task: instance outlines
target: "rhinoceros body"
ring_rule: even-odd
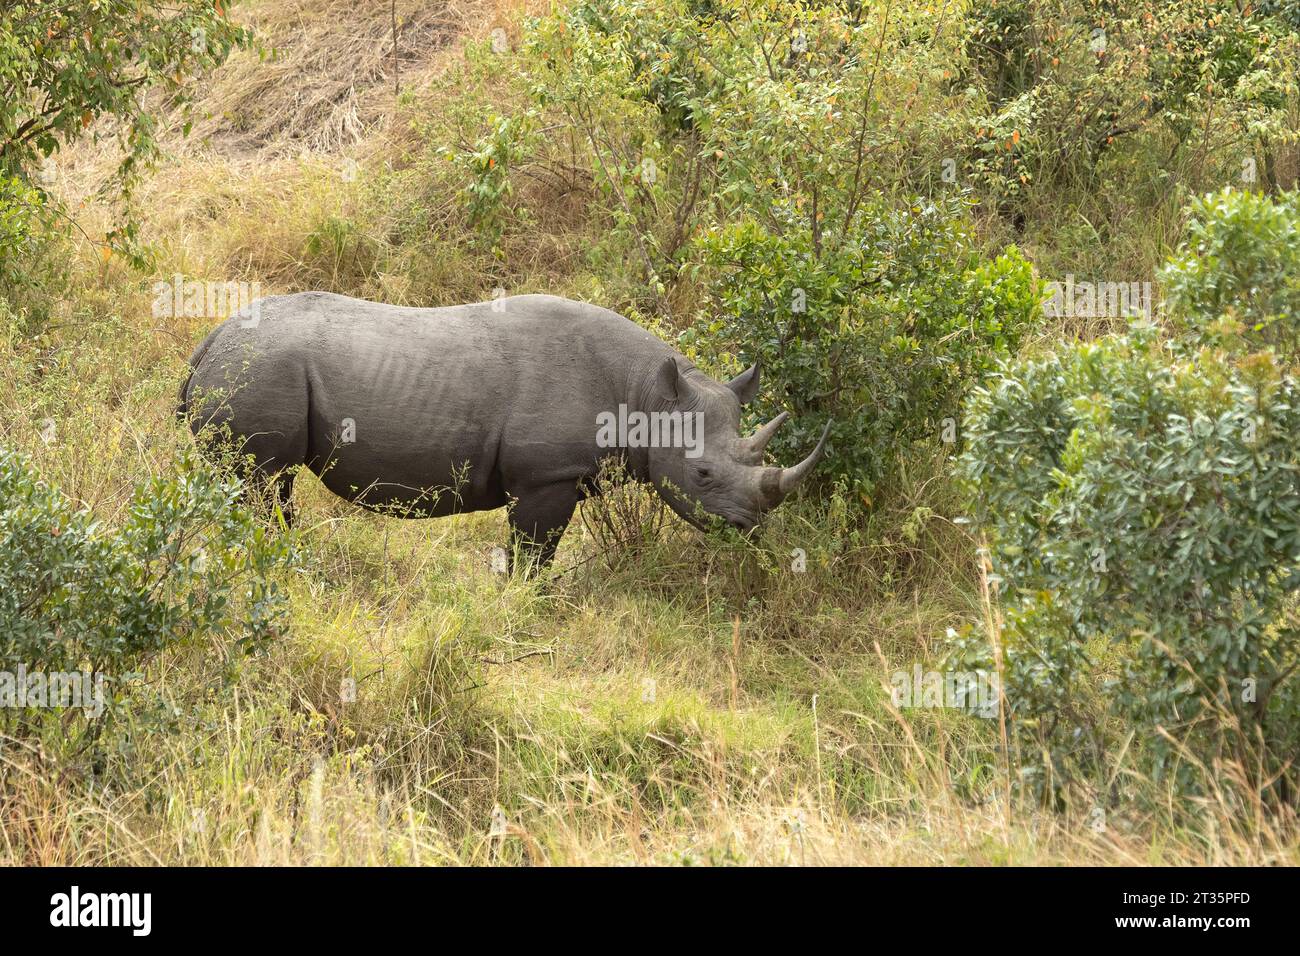
[[[762,440],[739,437],[740,403],[758,389],[756,367],[726,386],[714,381],[650,332],[609,310],[552,296],[530,295],[444,308],[397,307],[325,293],[309,292],[261,299],[217,328],[195,349],[180,405],[197,435],[208,425],[227,426],[260,475],[279,476],[279,493],[287,512],[295,467],[306,465],[335,493],[365,507],[419,518],[508,506],[518,541],[546,561],[603,457],[621,454],[632,477],[652,481],[677,512],[690,518],[695,504],[741,527],[749,527],[801,477],[761,466]],[[703,449],[693,461],[679,448],[607,447],[596,425],[603,413],[695,413],[702,417]]]

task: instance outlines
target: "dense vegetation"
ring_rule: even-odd
[[[7,6],[0,20],[0,667],[107,673],[112,706],[94,718],[74,708],[0,710],[0,858],[31,862],[820,862],[1011,861],[1296,862],[1300,518],[1296,364],[1300,299],[1300,21],[1287,4],[1061,0],[821,2],[706,0],[573,0],[541,15],[477,10],[457,24],[418,5],[322,1],[311,25],[279,1],[70,0]],[[489,554],[505,537],[500,513],[420,523],[363,514],[300,479],[298,531],[288,532],[229,476],[195,463],[171,411],[188,350],[224,313],[165,300],[172,282],[333,291],[411,305],[543,290],[601,303],[645,324],[720,378],[760,359],[766,376],[753,421],[793,412],[772,453],[791,461],[832,421],[830,454],[817,479],[755,536],[696,534],[635,487],[586,505],[546,582],[497,575]],[[929,696],[930,675],[961,687],[957,700]],[[1001,688],[992,708],[969,705],[977,684]],[[916,669],[928,693],[898,694]]]

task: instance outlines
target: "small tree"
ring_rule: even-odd
[[[227,20],[223,0],[20,0],[0,6],[0,293],[25,284],[32,233],[40,230],[49,212],[36,173],[44,159],[83,134],[101,116],[117,120],[113,128],[123,151],[117,178],[128,193],[141,167],[157,155],[156,121],[145,102],[146,94],[159,89],[177,105],[189,102],[185,78],[221,64],[234,46],[249,43],[250,33]],[[127,246],[135,233],[129,220],[106,238]],[[15,236],[25,240],[15,245],[7,240]]]
[[[187,75],[219,65],[234,46],[248,41],[249,33],[227,21],[223,0],[31,0],[0,9],[0,171],[11,174],[32,170],[39,160],[80,135],[100,116],[107,115],[121,120],[120,139],[125,149],[121,172],[126,176],[157,151],[153,120],[143,101],[144,95],[157,87],[181,102],[187,97],[183,82]]]
[[[1195,202],[1188,239],[1164,270],[1171,305],[1187,336],[1182,342],[1162,342],[1156,328],[1136,325],[1129,335],[1066,348],[1051,356],[1012,364],[974,393],[967,409],[967,447],[962,466],[1007,599],[1006,688],[1015,728],[1047,762],[1031,761],[1024,771],[1038,783],[1086,780],[1105,790],[1119,774],[1108,762],[1120,735],[1138,734],[1138,752],[1152,771],[1185,787],[1210,788],[1228,771],[1281,801],[1293,799],[1300,731],[1300,622],[1293,599],[1300,579],[1300,386],[1286,362],[1295,360],[1299,212],[1294,198],[1225,192]],[[962,654],[984,657],[989,637],[970,630],[957,644]]]

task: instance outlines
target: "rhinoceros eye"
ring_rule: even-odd
[[[711,471],[708,467],[703,467],[698,470],[699,477],[706,479],[711,477]]]

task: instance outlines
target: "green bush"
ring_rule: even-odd
[[[1019,202],[1034,183],[1042,190],[1094,189],[1098,172],[1104,172],[1108,187],[1154,206],[1163,201],[1144,169],[1152,153],[1160,155],[1155,183],[1164,185],[1173,178],[1195,189],[1244,174],[1248,162],[1252,181],[1277,186],[1277,151],[1297,142],[1291,108],[1296,96],[1295,72],[1300,40],[1283,18],[1226,0],[1114,0],[1105,4],[1060,0],[976,0],[967,13],[958,82],[982,103],[984,114],[974,119],[965,159],[983,193],[1007,202]]]
[[[113,696],[160,651],[198,639],[219,638],[250,651],[281,630],[287,602],[271,573],[291,560],[291,544],[259,523],[235,503],[241,489],[197,465],[184,464],[176,474],[147,480],[136,488],[125,520],[113,530],[103,526],[88,510],[76,507],[56,488],[38,478],[26,458],[0,446],[0,670],[14,673],[20,665],[30,673],[86,670],[103,676]]]
[[[966,415],[968,448],[962,460],[1006,601],[1004,689],[1023,752],[1049,758],[1026,766],[1027,780],[1056,787],[1068,780],[1091,782],[1099,792],[1112,788],[1121,768],[1109,764],[1132,733],[1145,771],[1186,788],[1208,787],[1232,765],[1256,788],[1284,796],[1296,773],[1290,762],[1300,744],[1300,698],[1293,675],[1300,660],[1300,640],[1294,595],[1300,574],[1300,389],[1267,352],[1237,358],[1208,349],[1171,363],[1152,328],[1135,327],[1130,335],[1069,348],[1051,357],[1012,365],[974,393]],[[987,661],[987,636],[968,631],[959,649]]]
[[[765,421],[786,408],[794,418],[771,445],[779,460],[794,460],[807,451],[828,418],[834,422],[825,473],[867,497],[894,470],[909,447],[917,441],[957,441],[961,401],[971,382],[1001,356],[1012,354],[1039,314],[1039,293],[1030,266],[1014,246],[994,261],[982,260],[964,223],[963,200],[953,197],[939,204],[917,201],[900,207],[877,199],[859,212],[854,239],[815,250],[809,230],[768,230],[752,220],[714,230],[700,241],[701,254],[714,280],[715,315],[682,338],[688,347],[727,352],[762,361],[764,392],[754,411]]]
[[[1257,193],[1227,189],[1192,202],[1187,237],[1161,274],[1168,309],[1197,340],[1222,344],[1240,343],[1248,347],[1272,346],[1290,361],[1300,357],[1300,192],[1283,193],[1274,198]]]
[[[13,324],[20,329],[42,325],[47,320],[55,294],[62,291],[66,257],[58,254],[65,244],[58,232],[57,211],[42,192],[19,176],[7,175],[0,170],[0,324]]]
[[[469,182],[463,191],[470,225],[495,249],[500,241],[503,225],[502,209],[512,190],[509,172],[517,154],[524,149],[530,130],[532,113],[519,116],[497,117],[490,133],[478,141],[472,149],[461,154],[448,150],[448,158],[463,165]]]

